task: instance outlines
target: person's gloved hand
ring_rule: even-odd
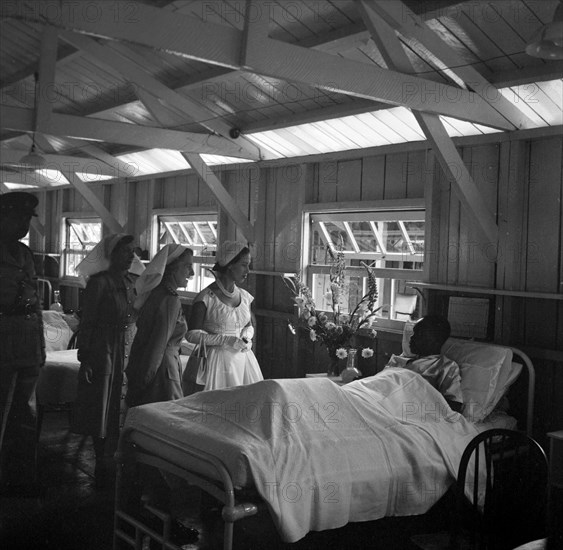
[[[228,341],[226,345],[233,348],[233,349],[246,352],[247,350],[247,343],[242,339],[235,336],[230,336],[226,337]]]
[[[247,325],[249,326],[244,327],[242,331],[241,332],[241,338],[246,344],[246,349],[242,351],[248,351],[252,349],[252,339],[254,335],[254,329],[252,325]]]
[[[187,333],[186,337],[187,341],[198,345],[202,338],[206,346],[227,346],[240,351],[247,351],[247,343],[239,337],[219,334],[210,334],[200,330],[192,330]]]
[[[240,337],[245,340],[249,340],[249,341],[253,339],[255,331],[254,332],[254,328],[252,325],[248,325],[242,329]]]

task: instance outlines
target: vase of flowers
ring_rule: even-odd
[[[377,334],[375,330],[371,329],[371,323],[376,313],[380,308],[375,307],[377,299],[377,286],[374,269],[364,263],[368,276],[368,291],[360,300],[350,314],[341,313],[343,301],[347,295],[347,290],[345,282],[345,264],[344,255],[341,250],[334,251],[327,249],[330,256],[330,289],[326,295],[330,300],[332,312],[325,312],[317,310],[311,291],[301,280],[298,273],[290,277],[284,276],[284,282],[293,295],[293,300],[299,308],[298,322],[308,330],[310,340],[324,345],[327,349],[330,361],[327,371],[329,376],[338,376],[340,372],[340,360],[347,359],[349,348],[356,348],[356,338],[360,333],[371,338],[375,338]],[[374,353],[372,347],[362,347],[361,356],[365,358],[372,357]],[[290,327],[295,334],[294,327]]]

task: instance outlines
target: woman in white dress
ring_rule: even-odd
[[[260,368],[252,349],[252,339],[254,335],[253,316],[251,311],[252,295],[238,286],[248,277],[251,258],[250,249],[245,245],[238,242],[227,241],[217,248],[216,263],[213,268],[217,280],[200,292],[194,300],[189,323],[188,341],[194,344],[205,343],[207,354],[207,370],[204,391],[248,384],[264,380]]]

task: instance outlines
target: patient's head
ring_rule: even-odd
[[[449,337],[451,330],[449,322],[445,317],[437,315],[430,315],[424,317],[413,326],[413,334],[410,340],[410,349],[413,354],[420,356],[435,355],[440,354],[441,348]]]

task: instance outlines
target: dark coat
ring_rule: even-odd
[[[136,406],[147,403],[172,400],[183,397],[181,382],[180,344],[187,330],[187,324],[182,309],[179,297],[161,284],[152,291],[141,310],[137,324],[137,332],[132,348],[127,370],[128,385],[127,406]]]
[[[74,432],[103,438],[117,435],[120,426],[123,422],[125,413],[124,397],[126,392],[126,381],[123,375],[135,331],[136,312],[133,307],[135,275],[128,273],[125,277],[108,271],[104,271],[94,275],[89,279],[84,293],[81,319],[78,338],[78,358],[81,363],[72,428]],[[90,367],[93,372],[91,384],[87,382],[84,374],[86,367]]]

